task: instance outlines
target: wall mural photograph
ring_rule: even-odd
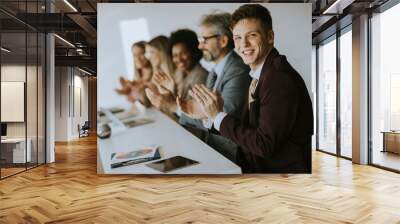
[[[105,174],[232,174],[255,173],[311,173],[311,149],[313,130],[313,114],[311,94],[311,8],[308,4],[225,4],[98,4],[98,121],[97,125],[98,145],[98,173]]]

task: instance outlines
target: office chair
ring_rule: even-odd
[[[89,134],[90,124],[89,126],[89,121],[85,121],[85,122],[80,128],[80,125],[78,125],[79,137],[79,138],[83,137],[87,137]]]

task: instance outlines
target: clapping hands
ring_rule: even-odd
[[[193,100],[184,100],[179,97],[177,97],[176,100],[177,105],[179,106],[181,111],[189,117],[195,119],[202,119],[206,118],[206,116],[204,112],[199,103],[192,99]]]
[[[189,91],[189,95],[194,99],[188,100],[184,100],[178,97],[177,97],[176,101],[178,106],[179,106],[181,111],[188,116],[194,119],[206,119],[204,118],[214,119],[218,113],[223,111],[223,100],[219,92],[209,90],[206,86],[197,84]]]
[[[121,86],[121,88],[119,89],[115,89],[116,92],[121,95],[126,95],[129,101],[133,103],[134,102],[140,98],[140,93],[142,89],[143,89],[145,85],[143,82],[135,80],[134,81],[130,81],[121,76],[119,79]]]
[[[170,92],[167,92],[167,94],[163,94],[161,93],[156,85],[148,85],[146,89],[145,90],[146,95],[153,106],[154,106],[159,109],[164,110],[174,111],[176,108],[176,106],[174,98]]]
[[[197,103],[200,108],[207,118],[214,120],[218,113],[223,111],[223,105],[224,103],[222,97],[219,92],[209,90],[205,85],[201,84],[198,84],[194,86],[190,92],[191,95]]]
[[[154,72],[153,77],[153,81],[156,86],[161,94],[166,94],[169,92],[175,95],[175,82],[173,78],[168,74],[164,73],[162,70],[158,70]]]

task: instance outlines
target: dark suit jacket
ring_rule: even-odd
[[[296,72],[288,62],[285,56],[279,55],[278,50],[272,49],[265,62],[262,69],[259,81],[253,96],[256,99],[251,104],[249,109],[247,104],[244,108],[241,119],[237,119],[232,116],[228,115],[223,119],[220,128],[220,133],[240,145],[240,150],[238,156],[238,162],[244,173],[311,173],[311,139],[313,132],[313,112],[311,100],[304,82],[300,75]]]

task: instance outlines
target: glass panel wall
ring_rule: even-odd
[[[7,14],[0,12],[0,40],[1,50],[0,65],[1,97],[0,101],[1,121],[1,131],[2,137],[0,147],[0,179],[29,169],[45,162],[45,61],[46,57],[45,48],[45,35],[31,26],[22,22]],[[35,13],[43,11],[43,7],[38,7],[43,5],[44,1],[40,1],[28,2],[28,6],[25,1],[20,1],[16,4],[15,1],[7,4],[1,2],[0,7],[18,5],[18,9],[16,13],[20,15],[26,12]]]
[[[371,32],[372,36],[371,63],[371,112],[370,110],[371,121],[372,159],[373,164],[397,170],[400,170],[400,65],[398,55],[400,51],[400,33],[397,28],[400,20],[400,4],[397,5],[379,14],[374,15],[371,20]]]
[[[2,177],[8,176],[26,170],[26,160],[30,155],[30,151],[26,151],[27,142],[26,141],[26,99],[26,80],[27,69],[26,62],[27,58],[26,45],[26,32],[3,33],[1,35],[1,45],[3,49],[1,59],[1,122],[2,126],[1,157],[2,161],[1,170]]]
[[[318,120],[318,149],[324,151],[336,154],[336,92],[336,76],[337,78],[336,69],[336,36],[333,36],[324,43],[320,44],[318,50]]]
[[[340,102],[340,145],[340,155],[349,158],[353,157],[352,156],[352,37],[351,26],[350,26],[344,30],[340,37]]]
[[[45,163],[46,156],[45,133],[45,123],[46,125],[45,116],[46,116],[45,112],[46,86],[45,82],[46,80],[45,68],[46,62],[45,63],[46,57],[46,47],[45,49],[46,41],[45,34],[41,33],[38,33],[38,53],[37,76],[37,83],[38,81],[37,89],[37,98],[38,102],[37,109],[37,130],[38,128],[37,143],[38,147],[37,154],[38,152],[37,159],[38,165]]]
[[[37,115],[38,117],[37,108],[38,103],[37,100],[37,90],[38,92],[37,83],[38,85],[37,78],[38,73],[37,62],[38,59],[37,54],[37,41],[38,36],[36,32],[27,32],[27,51],[28,55],[27,60],[27,95],[26,100],[27,108],[26,106],[27,116],[27,141],[29,145],[27,146],[27,150],[30,151],[28,162],[27,164],[28,168],[32,167],[37,165],[37,152],[38,146],[37,135],[38,129],[37,131],[38,124]]]
[[[46,158],[46,154],[45,133],[45,123],[46,125],[45,116],[46,116],[45,112],[46,86],[46,76],[45,72],[46,60],[46,37],[44,33],[38,30],[37,35],[37,104],[37,157],[36,162],[37,160],[38,165],[45,163]],[[34,8],[38,13],[46,13],[46,0],[38,0]]]

